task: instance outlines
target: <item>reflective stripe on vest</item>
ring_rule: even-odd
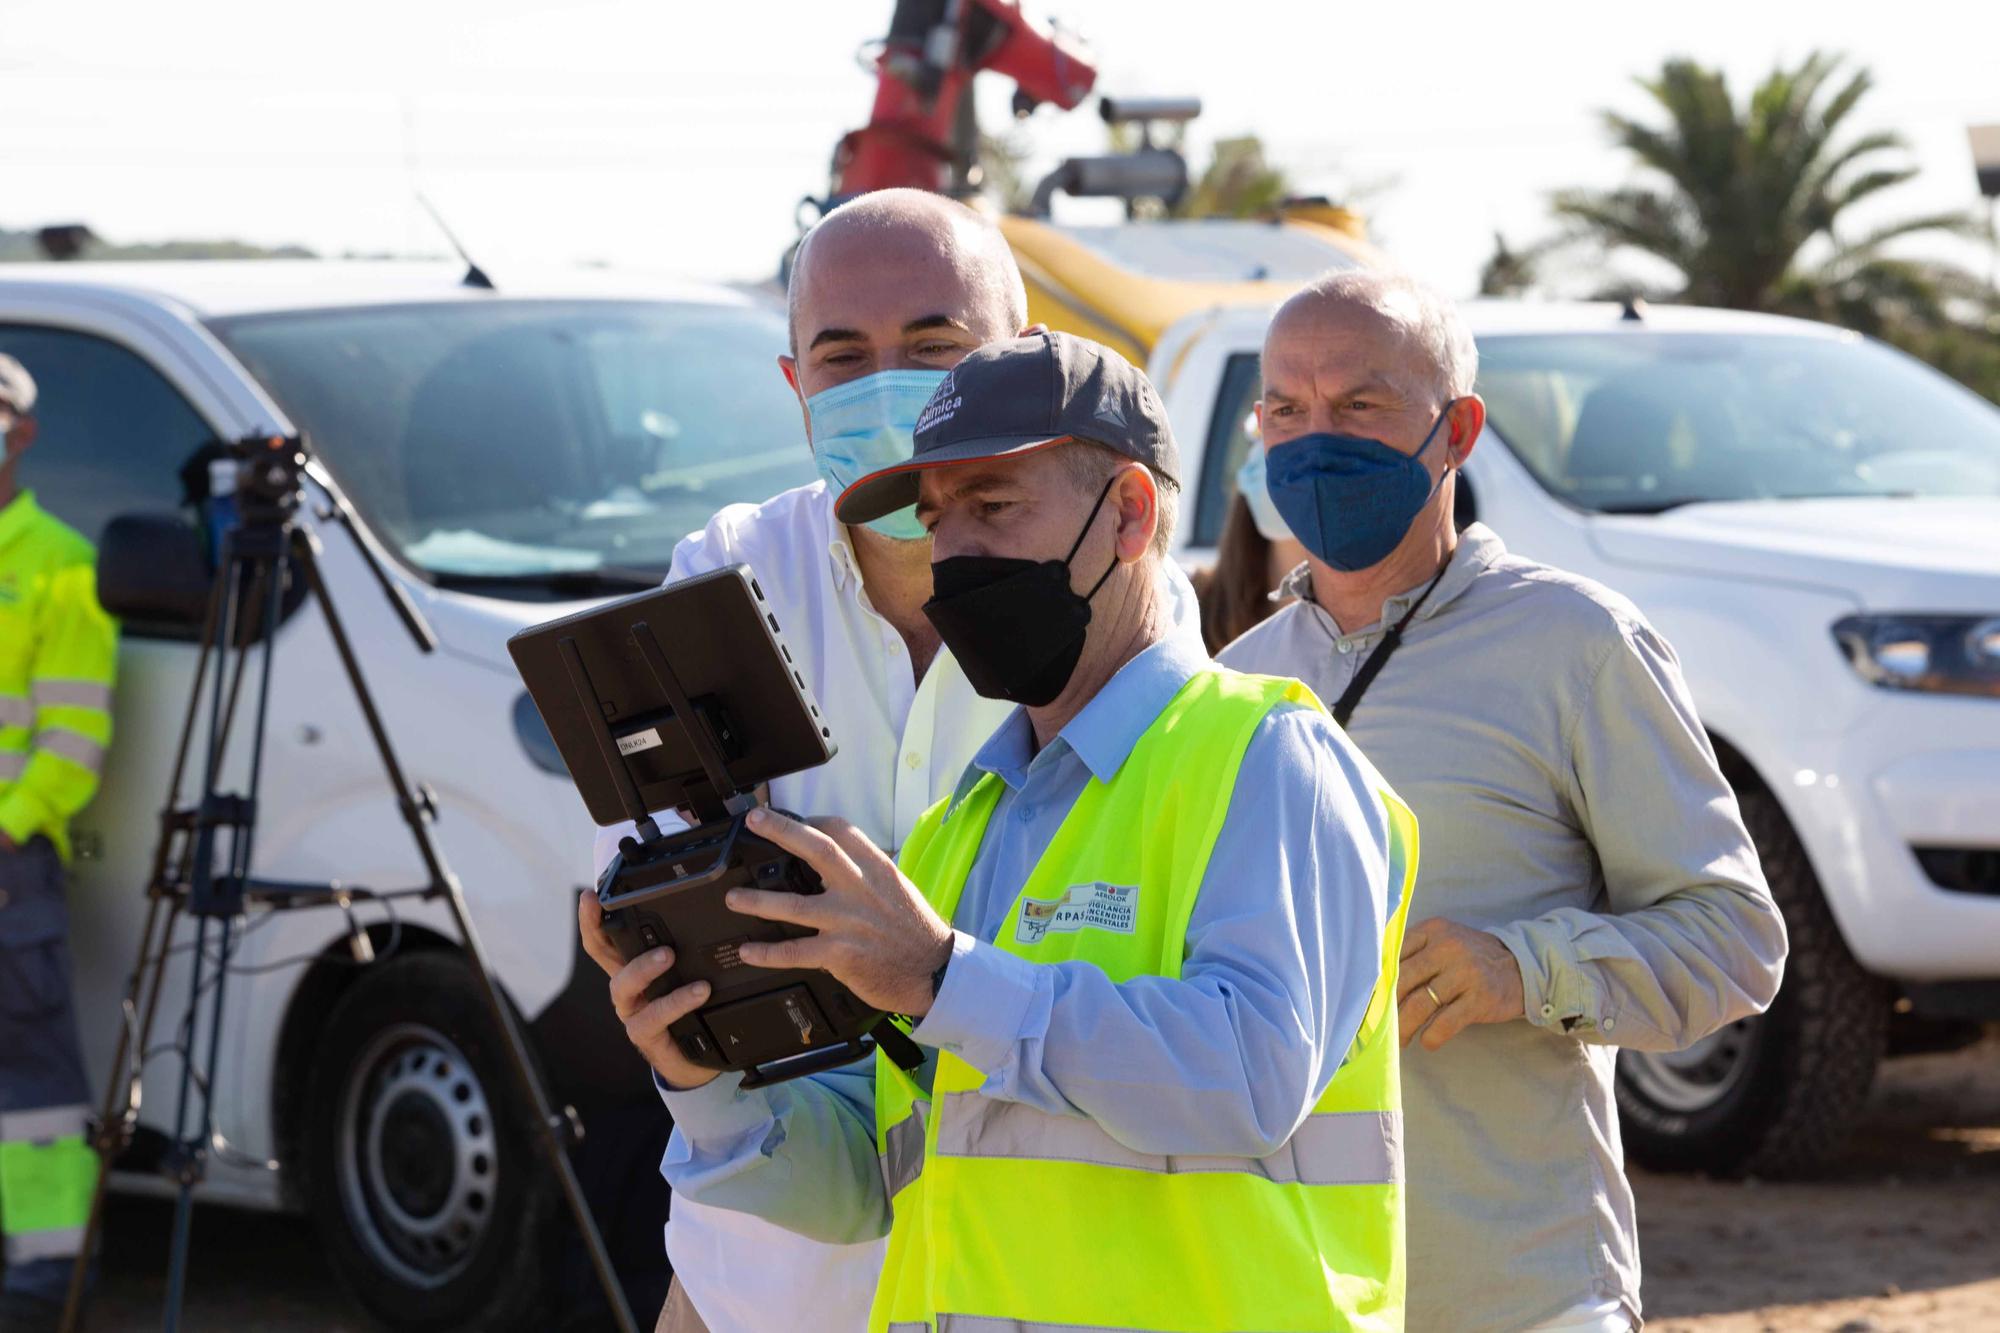
[[[1032,1319],[997,1319],[991,1315],[938,1315],[937,1333],[1147,1333],[1130,1325],[1113,1325],[1109,1323],[1041,1323]],[[887,1333],[930,1333],[932,1326],[927,1323],[891,1323]]]
[[[0,695],[0,728],[9,727],[27,728],[32,726],[35,716],[36,705],[28,698],[18,695]]]
[[[1196,1155],[1157,1155],[1138,1152],[1118,1142],[1092,1121],[1081,1117],[1052,1115],[1021,1103],[997,1101],[973,1092],[949,1092],[939,1101],[938,1155],[1076,1162],[1163,1174],[1238,1172],[1285,1184],[1326,1185],[1398,1184],[1402,1181],[1401,1114],[1394,1111],[1336,1112],[1310,1114],[1279,1152],[1263,1158]],[[920,1138],[916,1171],[922,1167]]]
[[[30,756],[25,752],[0,751],[0,781],[11,781],[19,778],[26,770]]]
[[[93,709],[110,712],[113,700],[113,692],[110,686],[101,682],[47,678],[40,678],[32,684],[32,700],[35,708],[62,706]]]
[[[106,750],[104,745],[78,732],[63,727],[47,727],[35,733],[33,744],[35,750],[55,754],[94,773],[101,772]]]
[[[888,1197],[892,1200],[919,1176],[923,1170],[925,1147],[925,1120],[930,1108],[930,1102],[918,1101],[908,1116],[890,1127],[885,1133],[885,1148],[881,1158],[881,1166]]]

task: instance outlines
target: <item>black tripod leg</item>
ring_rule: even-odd
[[[432,835],[426,815],[400,765],[353,651],[322,579],[310,537],[303,530],[296,535],[295,552],[327,628],[431,880],[433,891],[447,900],[488,1009],[497,1028],[547,1158],[561,1188],[607,1302],[622,1333],[639,1333],[557,1127],[569,1123],[554,1112],[533,1065],[524,1039],[504,996],[495,983],[464,901],[462,888],[444,861]]]
[[[194,1076],[200,1042],[195,1022],[201,1000],[207,915],[198,921],[176,1131],[179,1175],[162,1333],[177,1333],[183,1308],[191,1238],[193,1191],[203,1177],[213,1130],[213,1097],[221,1067],[220,1038],[225,1007],[236,910],[254,846],[254,813],[251,821],[229,827],[227,881],[221,894],[220,935],[210,1007],[206,1077]],[[256,606],[255,592],[264,592],[265,604],[254,628],[262,634],[246,800],[253,813],[259,793],[276,635],[284,588],[283,567],[277,558],[267,563],[253,558],[237,566],[236,603],[220,619],[225,632],[234,633],[239,623],[251,624],[244,610]],[[217,672],[210,762],[201,808],[206,811],[218,785],[231,722],[239,702],[249,648],[237,646],[237,670],[225,694],[222,670]],[[213,845],[207,838],[197,837],[193,875],[205,879],[212,870]],[[199,1092],[198,1132],[186,1129],[186,1104],[191,1083]],[[226,656],[227,640],[219,650]]]
[[[174,1136],[177,1193],[162,1323],[164,1333],[178,1333],[183,1308],[191,1243],[193,1191],[203,1177],[213,1125],[213,1097],[220,1066],[220,1039],[236,911],[240,909],[240,887],[247,872],[252,833],[249,823],[230,825],[227,880],[218,893],[214,880],[214,814],[231,723],[241,699],[248,648],[234,642],[253,613],[256,592],[265,592],[269,602],[258,628],[263,634],[263,668],[257,685],[255,728],[246,808],[254,812],[269,694],[273,645],[282,595],[281,547],[274,554],[238,552],[232,533],[219,608],[210,617],[214,657],[207,762],[185,867],[197,924],[190,968],[189,996],[183,1018],[181,1066]],[[210,917],[219,919],[220,940],[208,1013],[209,1038],[206,1076],[196,1075]],[[190,1129],[190,1092],[199,1096],[198,1129]],[[236,671],[227,670],[232,647],[236,655]]]
[[[95,1138],[99,1167],[82,1246],[72,1271],[59,1324],[60,1333],[79,1333],[87,1296],[86,1285],[102,1228],[104,1204],[111,1170],[129,1143],[138,1104],[140,1081],[182,903],[167,890],[167,866],[175,855],[178,799],[200,714],[203,692],[213,669],[218,680],[225,667],[227,632],[238,587],[234,562],[225,566],[211,588],[206,607],[195,674],[184,715],[151,868],[148,912],[120,1011],[121,1020]],[[211,740],[226,734],[226,721],[214,715],[222,695],[211,696]],[[191,846],[181,845],[181,881],[185,881]],[[213,763],[205,766],[213,779]]]

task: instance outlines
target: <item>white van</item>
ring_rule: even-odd
[[[1623,1053],[1618,1087],[1626,1147],[1652,1166],[1759,1172],[1805,1169],[1838,1148],[1884,1054],[1977,1031],[1967,1020],[2000,1018],[2000,410],[1901,353],[1826,325],[1733,312],[1638,306],[1477,301],[1464,307],[1482,357],[1478,382],[1490,423],[1461,480],[1459,520],[1487,522],[1513,550],[1596,579],[1631,597],[1676,648],[1711,740],[1737,792],[1792,936],[1786,980],[1774,1007],[1674,1055]],[[1213,309],[1184,319],[1156,348],[1151,365],[1179,439],[1191,491],[1177,536],[1191,562],[1212,558],[1251,434],[1268,306]]]
[[[588,1110],[652,1094],[606,1007],[602,975],[579,954],[573,916],[594,832],[504,651],[508,635],[590,598],[658,583],[677,541],[726,503],[764,498],[814,475],[795,401],[773,364],[787,341],[781,312],[725,290],[582,272],[481,290],[438,263],[27,264],[0,269],[0,345],[39,380],[41,437],[22,470],[44,505],[96,541],[113,515],[180,509],[182,463],[207,441],[303,430],[440,639],[438,652],[421,655],[343,533],[320,531],[327,582],[411,780],[434,789],[441,815],[435,830],[504,990],[525,1020],[557,1095]],[[302,1204],[315,1215],[335,1265],[370,1309],[401,1327],[529,1326],[551,1280],[542,1247],[565,1228],[442,904],[360,908],[381,961],[355,967],[341,913],[316,909],[255,917],[232,961],[214,1113],[221,1143],[202,1196],[266,1208]],[[279,630],[255,874],[384,888],[423,884],[422,870],[316,610],[303,606]],[[77,822],[72,905],[82,1030],[93,1078],[106,1075],[146,901],[144,891],[196,653],[188,625],[125,626],[113,742],[102,794]],[[140,1138],[122,1185],[161,1188],[143,1168],[171,1131],[178,1066],[173,1032],[185,994],[185,955],[170,972],[145,1069]]]

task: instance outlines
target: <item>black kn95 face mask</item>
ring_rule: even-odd
[[[1070,586],[1070,564],[1116,481],[1116,475],[1106,483],[1069,552],[1060,560],[974,555],[950,557],[932,564],[934,590],[923,610],[979,695],[1034,707],[1046,706],[1060,696],[1079,662],[1091,617],[1091,600],[1118,565],[1116,557],[1088,594],[1079,594]]]

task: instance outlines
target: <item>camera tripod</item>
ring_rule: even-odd
[[[101,1170],[61,1322],[65,1333],[78,1331],[110,1168],[132,1141],[138,1117],[141,1072],[166,975],[181,917],[194,919],[187,990],[177,1041],[181,1058],[173,1138],[160,1166],[177,1191],[162,1325],[170,1333],[180,1327],[191,1239],[193,1190],[205,1178],[231,957],[240,940],[239,918],[252,906],[270,910],[411,898],[444,900],[550,1168],[554,1172],[621,1333],[637,1331],[565,1148],[582,1136],[572,1111],[555,1112],[538,1078],[516,1019],[492,977],[457,880],[445,862],[430,829],[437,812],[430,792],[408,782],[319,570],[317,537],[298,521],[308,460],[303,440],[275,436],[220,447],[222,456],[236,459],[238,521],[225,535],[207,607],[196,668],[150,874],[145,924],[122,1006],[123,1017],[95,1139]],[[336,884],[275,881],[250,877],[276,633],[296,578],[319,610],[429,879],[420,887],[375,892]],[[331,479],[316,471],[310,475],[327,499],[319,517],[343,526],[419,648],[432,652],[437,641],[400,585],[390,577]],[[257,649],[247,785],[241,793],[220,790],[229,737],[246,684],[253,649]],[[183,783],[205,711],[201,794],[193,804],[181,805]],[[356,961],[372,959],[372,945],[349,913]],[[203,1025],[207,1030],[206,1066],[196,1072]]]

